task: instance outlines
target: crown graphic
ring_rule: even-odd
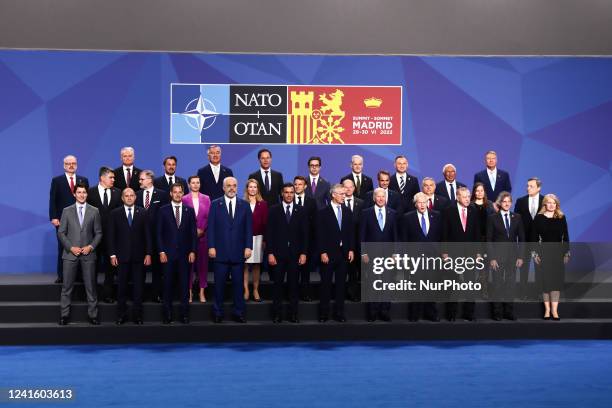
[[[364,103],[367,108],[377,108],[381,106],[383,102],[383,100],[379,98],[373,97],[368,98],[364,99]]]

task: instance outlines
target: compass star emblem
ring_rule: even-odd
[[[185,112],[181,113],[189,126],[202,132],[202,131],[211,127],[215,123],[217,115],[221,115],[217,111],[215,105],[209,100],[200,95],[199,97],[190,101],[185,108]]]

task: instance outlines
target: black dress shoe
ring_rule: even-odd
[[[374,315],[368,315],[366,320],[369,322],[375,322],[376,320],[376,316]]]
[[[143,321],[142,318],[137,318],[134,320],[134,324],[139,325],[143,325]]]
[[[162,300],[160,296],[154,296],[152,299],[153,302],[158,303],[162,303]]]
[[[104,303],[111,304],[115,303],[115,299],[111,297],[107,297],[103,299]]]
[[[504,314],[504,319],[512,321],[516,321],[517,319],[517,317],[513,314]]]
[[[294,323],[298,323],[300,322],[298,317],[297,314],[291,314],[288,319],[289,322]]]
[[[456,321],[456,316],[452,315],[448,315],[450,316],[447,316],[447,321],[452,322]]]
[[[472,322],[476,321],[476,318],[473,316],[467,315],[469,316],[464,316],[464,320],[467,321]]]
[[[122,325],[126,322],[126,318],[125,317],[121,317],[117,319],[116,322],[117,325]]]
[[[88,319],[90,324],[93,325],[100,325],[100,323],[98,319],[99,318],[90,318]]]
[[[390,322],[391,320],[391,318],[389,314],[387,313],[381,313],[379,317],[381,318],[379,319],[385,322]],[[416,321],[415,319],[414,321]]]
[[[338,315],[334,316],[334,318],[335,321],[343,323],[347,321],[344,315]]]
[[[61,317],[59,323],[59,325],[68,325],[69,323],[69,317]]]
[[[189,324],[190,322],[190,321],[189,317],[185,316],[182,316],[180,320],[182,324]]]
[[[273,318],[273,323],[280,323],[282,322],[282,318],[278,315],[275,315]]]
[[[500,316],[496,316],[498,315],[494,316],[491,318],[495,321],[502,321],[502,317]]]
[[[237,323],[245,323],[247,322],[245,317],[243,316],[233,316],[233,321]]]
[[[304,302],[311,302],[312,300],[312,299],[309,295],[305,295],[300,297],[300,300]]]
[[[222,323],[223,319],[221,316],[214,316],[213,318],[213,322],[219,324],[217,323]]]
[[[437,316],[431,316],[426,319],[432,322],[440,322],[440,318]]]
[[[170,316],[165,316],[162,321],[162,323],[168,325],[166,324],[171,324],[172,322],[172,320]]]
[[[319,315],[318,321],[321,323],[327,322],[329,319],[327,315]]]
[[[61,284],[63,283],[63,279],[58,277],[54,282],[56,284]]]

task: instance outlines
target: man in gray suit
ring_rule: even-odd
[[[102,231],[101,220],[98,210],[94,207],[86,203],[88,191],[85,184],[76,184],[74,192],[76,203],[63,209],[58,232],[58,236],[63,248],[62,258],[63,262],[63,284],[60,303],[61,311],[60,325],[67,325],[69,321],[72,291],[77,272],[78,266],[80,263],[87,296],[89,322],[93,325],[99,325],[97,309],[96,278],[95,270],[96,256],[95,250],[102,239]]]

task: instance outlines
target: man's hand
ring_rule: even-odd
[[[354,253],[353,251],[349,251],[348,256],[348,258],[349,262],[353,262],[354,258]]]
[[[519,258],[518,260],[517,258],[516,265],[517,268],[521,268],[523,264],[523,259]]]
[[[567,264],[569,262],[570,258],[571,257],[567,254],[565,254],[563,260],[564,264]]]
[[[306,259],[307,259],[305,254],[301,254],[299,257],[298,261],[298,265],[304,265],[306,263]]]
[[[540,259],[539,255],[535,255],[533,258],[535,263],[538,265],[541,263],[541,257]]]
[[[188,263],[193,264],[195,262],[196,256],[195,252],[190,252],[188,255]]]
[[[329,258],[327,254],[328,253],[322,253],[321,256],[321,262],[324,264],[328,264],[329,262]]]
[[[146,255],[144,259],[144,265],[146,266],[150,266],[152,262],[151,256],[150,255]]]
[[[58,219],[52,219],[51,222],[52,225],[56,227],[59,227],[60,223],[60,220]]]
[[[81,253],[81,248],[79,247],[71,247],[70,249],[71,253],[75,256],[79,256]]]
[[[272,254],[268,254],[268,261],[269,265],[273,266],[277,265],[277,262],[275,256]]]
[[[164,263],[164,264],[168,262],[168,260],[167,256],[165,252],[161,252],[159,255],[160,259],[160,263]]]
[[[208,251],[209,258],[216,258],[216,249],[214,248],[209,248]]]
[[[244,253],[244,258],[246,259],[250,258],[252,254],[252,250],[249,248],[245,248]]]
[[[118,258],[115,256],[111,256],[110,259],[111,265],[115,267],[117,267],[119,262],[118,263]]]
[[[493,270],[498,270],[499,266],[498,262],[494,259],[490,261],[490,265]]]
[[[367,264],[368,262],[369,264],[369,258],[367,254],[362,254],[362,261]]]
[[[91,245],[84,246],[86,247],[81,248],[81,253],[84,255],[88,255],[92,252],[93,248]]]
[[[197,232],[197,237],[199,238],[203,236],[204,235],[204,231],[203,229],[199,229],[198,227]]]

